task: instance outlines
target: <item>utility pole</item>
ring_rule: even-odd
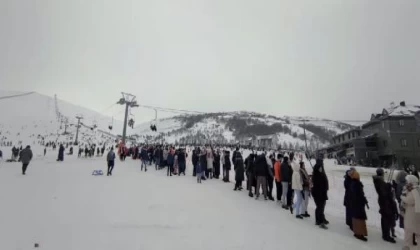
[[[80,115],[78,115],[77,114],[76,119],[78,119],[77,128],[76,136],[75,140],[74,145],[78,145],[78,137],[80,125],[80,120],[84,118]]]
[[[129,107],[131,108],[135,107],[139,107],[136,100],[136,96],[135,96],[131,94],[122,92],[122,97],[116,104],[125,105],[125,114],[123,132],[123,136],[122,140],[123,144],[125,144],[126,138],[126,131],[127,127],[128,113]]]

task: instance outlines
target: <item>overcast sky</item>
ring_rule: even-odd
[[[420,0],[344,0],[315,1],[277,0],[146,0],[0,0],[0,89],[38,92],[49,95],[57,94],[59,98],[101,112],[119,99],[121,91],[134,93],[141,104],[209,112],[245,110],[262,112],[277,115],[312,116],[342,120],[355,119],[369,120],[371,113],[380,111],[392,101],[405,100],[409,103],[420,103]],[[136,118],[141,121],[152,119],[154,112],[143,108],[135,111]]]

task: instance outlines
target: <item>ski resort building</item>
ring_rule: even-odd
[[[404,101],[397,106],[392,105],[390,109],[383,109],[380,114],[372,114],[370,121],[357,128],[333,137],[333,143],[330,147],[322,149],[320,153],[327,153],[339,159],[343,159],[352,160],[359,164],[367,166],[391,166],[394,161],[400,167],[413,164],[420,169],[420,106],[410,105],[406,105]]]

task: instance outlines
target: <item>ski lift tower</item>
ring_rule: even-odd
[[[131,108],[135,107],[139,107],[136,100],[136,96],[135,96],[131,94],[122,92],[122,98],[116,103],[118,104],[127,106],[125,108],[125,116],[124,120],[123,133],[122,140],[123,144],[125,144],[126,138],[127,120],[128,118],[128,113],[129,107]]]

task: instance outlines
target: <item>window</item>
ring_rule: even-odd
[[[348,139],[352,138],[351,137],[351,134],[349,132],[348,134]]]
[[[369,158],[369,152],[366,152],[366,158]]]
[[[386,123],[382,122],[382,128],[385,128],[385,124]]]
[[[401,146],[403,147],[407,147],[408,146],[407,141],[406,139],[401,139]]]
[[[385,139],[383,142],[383,146],[386,147],[388,146],[388,143]]]
[[[404,120],[399,120],[399,126],[402,127],[404,126]]]

